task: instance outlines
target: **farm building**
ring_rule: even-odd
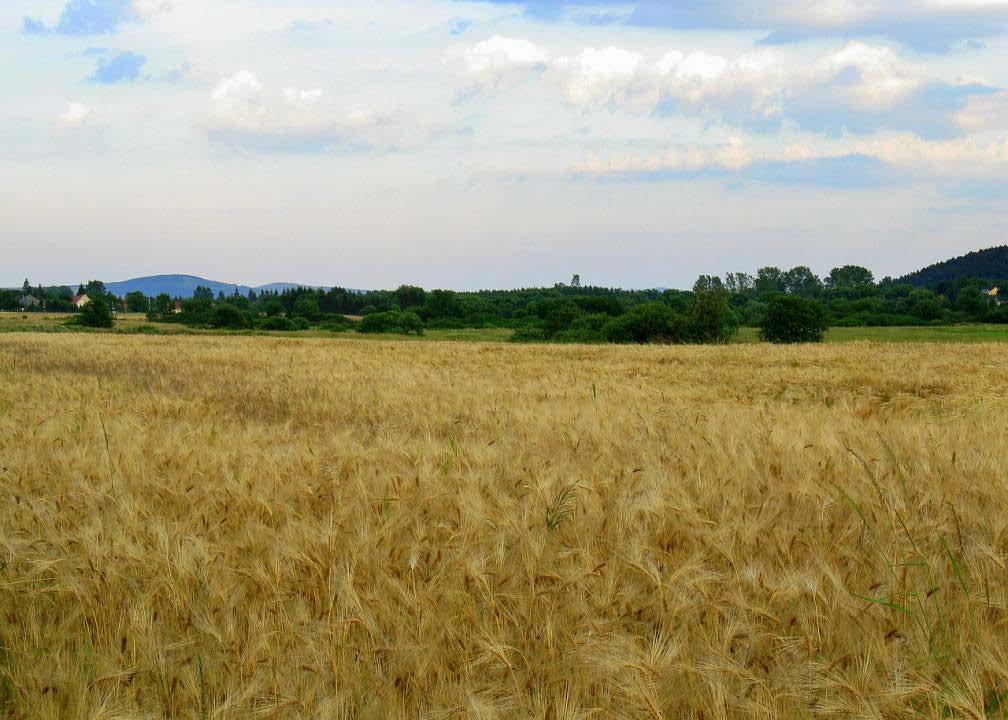
[[[80,295],[75,295],[71,298],[71,302],[75,308],[79,309],[83,307],[89,303],[90,299],[88,295],[84,294],[78,294]]]

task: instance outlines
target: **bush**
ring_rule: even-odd
[[[545,342],[547,338],[544,330],[539,325],[526,325],[521,327],[517,328],[510,339],[513,342],[524,342],[528,343],[541,342]]]
[[[621,343],[678,342],[682,336],[683,322],[682,317],[666,304],[661,302],[654,302],[636,306],[622,316],[609,320],[602,330],[602,335],[608,342]]]
[[[318,320],[321,314],[319,304],[316,298],[310,295],[303,295],[296,300],[291,313],[293,317],[300,317],[312,322]]]
[[[109,328],[113,327],[114,321],[112,310],[112,306],[108,299],[103,296],[97,295],[82,307],[78,317],[78,323],[83,326],[99,328]]]
[[[566,330],[560,332],[553,338],[559,342],[590,343],[604,342],[605,338],[604,331],[606,326],[612,319],[608,314],[598,313],[599,314],[584,315],[577,317]]]
[[[416,313],[392,310],[372,313],[365,316],[358,327],[358,332],[365,333],[396,333],[406,335],[414,332],[418,335],[422,335],[424,326],[423,322]]]
[[[354,322],[341,315],[329,316],[320,327],[323,330],[336,333],[343,332],[353,329],[356,326]]]
[[[252,321],[250,316],[237,307],[228,303],[222,302],[215,306],[210,324],[215,328],[243,329],[251,327]]]
[[[278,331],[290,331],[294,330],[294,324],[288,319],[281,316],[273,316],[262,319],[258,323],[258,328],[263,330]]]
[[[310,329],[310,323],[306,318],[302,317],[295,317],[290,320],[291,324],[293,330],[297,331],[301,331]]]
[[[764,341],[776,343],[793,343],[822,342],[828,323],[825,308],[818,302],[794,296],[776,295],[769,299],[759,334]]]

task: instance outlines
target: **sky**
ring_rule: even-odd
[[[879,276],[897,276],[969,250],[1008,243],[1008,0],[523,0],[2,0],[0,21],[0,285],[116,280],[151,274],[186,273],[245,285],[281,281],[387,289],[406,283],[460,289],[553,285],[579,273],[583,283],[632,288],[691,286],[697,275],[807,265],[820,274],[845,263],[864,264]]]

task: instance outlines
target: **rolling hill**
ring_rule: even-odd
[[[1008,246],[1001,246],[972,252],[965,255],[932,265],[900,278],[898,282],[919,286],[931,286],[944,282],[953,282],[964,277],[975,277],[997,282],[1008,282]]]
[[[265,290],[281,292],[286,289],[298,287],[312,287],[295,283],[274,283],[258,286],[239,285],[211,280],[197,276],[177,274],[142,277],[118,282],[105,283],[107,288],[111,293],[121,297],[130,292],[139,291],[148,296],[156,296],[164,292],[170,296],[184,298],[191,297],[199,286],[209,287],[216,294],[222,292],[226,295],[231,295],[236,291],[244,296],[251,290],[258,292]]]

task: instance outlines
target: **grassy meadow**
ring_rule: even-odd
[[[336,333],[320,329],[285,332],[258,330],[224,330],[189,327],[181,324],[150,321],[142,313],[122,313],[117,316],[115,328],[107,330],[66,325],[73,315],[62,313],[20,313],[0,312],[0,333],[13,332],[67,332],[172,335],[237,335],[312,338],[353,337],[371,339],[375,336],[362,336],[353,330]],[[962,325],[895,327],[833,327],[826,332],[825,342],[844,343],[854,341],[889,342],[938,342],[947,343],[1008,342],[1008,325],[988,324],[960,324]],[[513,329],[490,327],[451,329],[428,328],[422,337],[393,336],[398,339],[443,341],[506,342],[513,336]],[[740,343],[760,343],[758,328],[742,327],[734,341]]]
[[[0,717],[32,719],[440,718],[578,720],[593,718],[1008,718],[1008,355],[1000,344],[850,342],[794,347],[743,344],[715,347],[539,346],[463,342],[19,332],[0,336]]]

